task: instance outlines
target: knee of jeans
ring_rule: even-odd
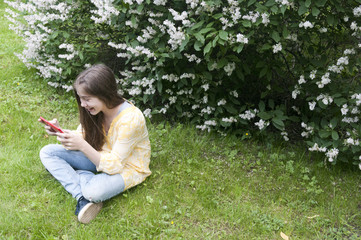
[[[47,161],[52,158],[49,158],[49,156],[52,156],[57,147],[59,147],[59,145],[55,144],[50,144],[45,146],[40,150],[39,154],[41,161],[45,167],[47,165]]]
[[[96,190],[92,187],[88,185],[82,188],[82,193],[83,197],[92,202],[100,202],[106,200],[104,194],[104,192],[100,189],[96,189]]]

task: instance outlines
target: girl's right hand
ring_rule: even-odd
[[[56,136],[56,131],[54,130],[49,126],[48,125],[44,124],[45,129],[48,135],[55,136]],[[60,127],[59,123],[55,117],[54,119],[49,121],[49,122],[58,127]],[[41,119],[38,119],[39,122],[42,122]]]

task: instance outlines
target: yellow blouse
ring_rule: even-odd
[[[132,106],[121,111],[118,115],[112,122],[106,137],[106,141],[102,148],[100,162],[97,170],[111,175],[114,174],[121,174],[125,183],[125,190],[130,188],[144,181],[151,173],[149,167],[151,152],[151,148],[145,119],[143,114],[136,106]]]

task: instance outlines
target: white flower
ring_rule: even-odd
[[[355,49],[345,49],[344,51],[344,55],[347,55],[356,54],[356,53]]]
[[[343,66],[333,65],[332,65],[328,67],[328,70],[332,72],[339,73],[341,73],[344,68]]]
[[[167,0],[155,0],[152,2],[156,5],[160,5],[165,6],[167,2]]]
[[[353,109],[352,107],[351,114],[359,114],[360,112],[358,108],[357,107],[354,107]]]
[[[351,97],[352,99],[356,99],[356,104],[358,107],[361,103],[361,94],[353,94]]]
[[[289,1],[287,0],[276,0],[276,3],[279,3],[282,7],[282,5],[289,6],[291,5]]]
[[[329,159],[328,158],[329,162],[332,162],[337,158],[339,151],[337,148],[333,148],[333,149],[328,150],[326,154],[325,154]]]
[[[204,89],[204,91],[207,91],[209,88],[209,84],[205,84],[200,87]]]
[[[327,151],[327,148],[325,147],[319,147],[317,143],[315,143],[313,147],[309,148],[309,151],[325,152]]]
[[[347,113],[349,110],[348,109],[348,105],[346,104],[344,104],[341,109],[342,116],[343,115],[347,115]]]
[[[189,6],[190,5],[191,8],[194,9],[198,6],[199,2],[199,0],[186,0],[186,2]]]
[[[229,93],[231,94],[231,95],[237,98],[238,98],[238,94],[236,90],[233,91]]]
[[[294,90],[292,92],[292,98],[295,99],[298,97],[296,96],[300,94],[299,86],[296,85]]]
[[[295,42],[296,40],[297,42],[297,36],[298,38],[297,34],[294,33],[289,35],[285,38],[287,39]]]
[[[316,99],[317,101],[321,100],[325,105],[331,104],[333,102],[333,98],[330,96],[326,94],[327,95],[323,94],[320,94]]]
[[[282,50],[282,46],[281,43],[276,43],[278,44],[273,45],[273,53],[276,53]]]
[[[356,140],[350,137],[346,139],[345,142],[346,145],[351,145],[358,146],[360,143],[359,139],[356,139]]]
[[[215,109],[215,108],[207,106],[207,107],[201,110],[201,113],[204,114],[211,114]]]
[[[253,23],[255,23],[260,15],[259,12],[255,12],[251,11],[247,14],[249,15],[246,15],[242,16],[242,19],[249,20]]]
[[[222,121],[225,122],[231,123],[236,122],[237,122],[237,119],[233,117],[229,117],[231,118],[222,118]]]
[[[204,124],[210,126],[216,126],[217,124],[218,123],[214,120],[207,120],[207,122],[206,120]]]
[[[236,42],[237,42],[245,44],[249,43],[248,42],[248,38],[246,38],[243,34],[239,33],[238,35],[237,33],[236,39],[237,37]]]
[[[262,130],[268,126],[269,124],[269,122],[267,122],[262,119],[259,120],[259,121],[255,123],[256,127],[257,125],[259,129]]]
[[[269,16],[270,15],[266,13],[262,13],[261,18],[262,16],[262,22],[265,26],[269,25],[267,24],[270,23]]]
[[[316,105],[316,102],[314,101],[312,102],[307,103],[309,104],[309,107],[312,112],[313,111]]]
[[[144,116],[148,118],[151,118],[152,117],[151,110],[152,109],[147,108],[147,109],[143,111]]]
[[[298,82],[300,85],[304,83],[306,83],[305,79],[303,75],[301,75],[299,80],[298,81]]]
[[[309,126],[303,122],[302,121],[301,126],[307,131],[302,132],[301,135],[302,137],[306,137],[307,139],[312,133],[313,135],[314,128],[310,126]]]
[[[92,15],[91,18],[96,23],[108,23],[110,26],[110,19],[112,15],[117,16],[118,16],[120,12],[113,6],[113,0],[106,0],[108,1],[100,0],[91,0],[91,1],[97,8],[97,10],[90,10],[90,12],[95,14],[96,15]]]
[[[170,37],[170,38],[168,41],[168,42],[171,46],[172,50],[176,50],[181,44],[184,39],[185,41],[185,35],[181,28],[180,27],[176,28],[174,23],[168,20],[164,20],[163,24],[168,27],[168,31],[167,31]]]
[[[235,68],[236,67],[234,62],[230,63],[228,63],[224,68],[224,70],[228,76],[230,76],[234,70]]]
[[[319,88],[323,88],[323,87],[331,82],[331,79],[329,77],[330,74],[331,73],[327,72],[321,77],[321,81],[316,82],[316,84],[317,84]]]
[[[312,79],[314,79],[316,76],[317,70],[313,70],[312,72],[311,70],[310,77]]]
[[[358,7],[353,9],[353,13],[356,17],[360,17],[361,15],[361,5]]]
[[[283,131],[282,130],[281,134],[283,137],[285,141],[289,141],[288,134],[287,132]]]
[[[349,60],[347,56],[345,57],[340,57],[337,62],[337,65],[348,65],[349,61]]]
[[[184,53],[184,56],[187,57],[188,61],[191,62],[195,61],[198,65],[202,60],[203,59],[199,58],[194,54],[191,55],[187,53]]]
[[[303,22],[302,21],[299,25],[300,28],[305,28],[305,29],[309,28],[313,28],[313,24],[311,22],[307,21]]]
[[[227,102],[225,99],[221,99],[217,104],[219,106],[225,105]]]
[[[240,118],[247,120],[249,120],[255,117],[256,115],[257,112],[258,114],[258,110],[256,109],[252,110],[246,110],[245,113],[239,115]]]
[[[357,116],[353,118],[351,117],[345,117],[340,121],[347,123],[356,123],[360,120],[359,119]]]

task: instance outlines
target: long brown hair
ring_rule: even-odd
[[[103,64],[96,64],[80,73],[77,77],[74,83],[74,92],[78,104],[80,123],[82,125],[84,138],[93,148],[99,151],[105,142],[105,137],[103,128],[104,118],[103,111],[94,116],[89,113],[85,108],[81,107],[81,103],[80,98],[77,93],[76,88],[81,85],[86,93],[99,99],[110,109],[115,107],[124,102],[123,97],[118,94],[117,85],[113,71],[110,68]]]

